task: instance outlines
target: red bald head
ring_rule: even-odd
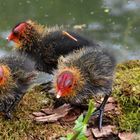
[[[75,81],[74,77],[72,73],[73,72],[66,71],[64,72],[63,72],[58,76],[57,81],[57,91],[58,89],[57,94],[57,98],[62,97],[60,96],[65,96],[69,95],[73,88]]]
[[[8,41],[14,41],[16,43],[20,43],[20,40],[21,38],[24,34],[28,25],[28,23],[24,22],[22,22],[18,24],[12,29],[12,31],[7,38]]]

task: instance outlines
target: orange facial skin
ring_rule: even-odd
[[[25,22],[19,24],[15,27],[14,27],[12,31],[7,38],[8,41],[13,41],[18,44],[20,44],[20,39],[23,35],[26,29],[27,25],[27,23],[23,23]]]
[[[67,96],[72,92],[73,88],[75,82],[74,77],[72,73],[68,71],[66,71],[62,73],[58,76],[57,83],[57,89],[58,93],[57,94],[57,98],[60,98],[62,95],[62,97]]]

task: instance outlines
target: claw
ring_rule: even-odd
[[[100,132],[102,127],[102,122],[103,114],[104,110],[99,108],[100,109],[95,110],[92,115],[92,116],[99,115],[99,125],[98,128]]]

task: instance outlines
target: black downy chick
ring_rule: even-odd
[[[24,53],[26,54],[35,61],[37,70],[49,73],[53,73],[51,71],[57,67],[57,59],[62,55],[66,55],[71,52],[75,50],[77,50],[85,46],[87,47],[91,45],[94,46],[98,45],[93,42],[84,37],[83,37],[76,33],[68,31],[65,31],[57,27],[55,28],[50,28],[44,27],[30,20],[19,23],[12,30],[12,31],[8,37],[9,42],[10,41],[14,41],[17,45],[17,49],[20,53]]]
[[[6,118],[11,119],[12,117],[12,113],[15,107],[19,102],[27,91],[29,87],[32,83],[32,81],[35,77],[36,75],[34,72],[34,62],[30,60],[25,56],[23,56],[16,54],[9,54],[11,55],[2,56],[4,57],[0,58],[0,112],[2,112],[4,113]]]
[[[97,96],[101,95],[105,96],[103,101],[99,108],[94,112],[94,115],[99,113],[99,129],[101,129],[102,125],[102,118],[104,110],[104,107],[111,93],[114,73],[115,68],[116,64],[116,59],[113,55],[112,53],[105,49],[100,48],[97,46],[96,48],[91,46],[92,47],[85,48],[81,48],[83,49],[74,52],[64,57],[60,57],[58,61],[58,69],[54,72],[53,87],[52,91],[56,92],[56,97],[59,102],[68,103],[72,105],[76,105],[81,106],[89,101],[89,99],[94,98],[92,97]]]

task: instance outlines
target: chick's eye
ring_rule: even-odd
[[[14,33],[13,31],[14,35],[19,35],[19,31],[15,30],[14,29]]]
[[[69,85],[68,88],[71,88],[72,86],[73,85]]]

